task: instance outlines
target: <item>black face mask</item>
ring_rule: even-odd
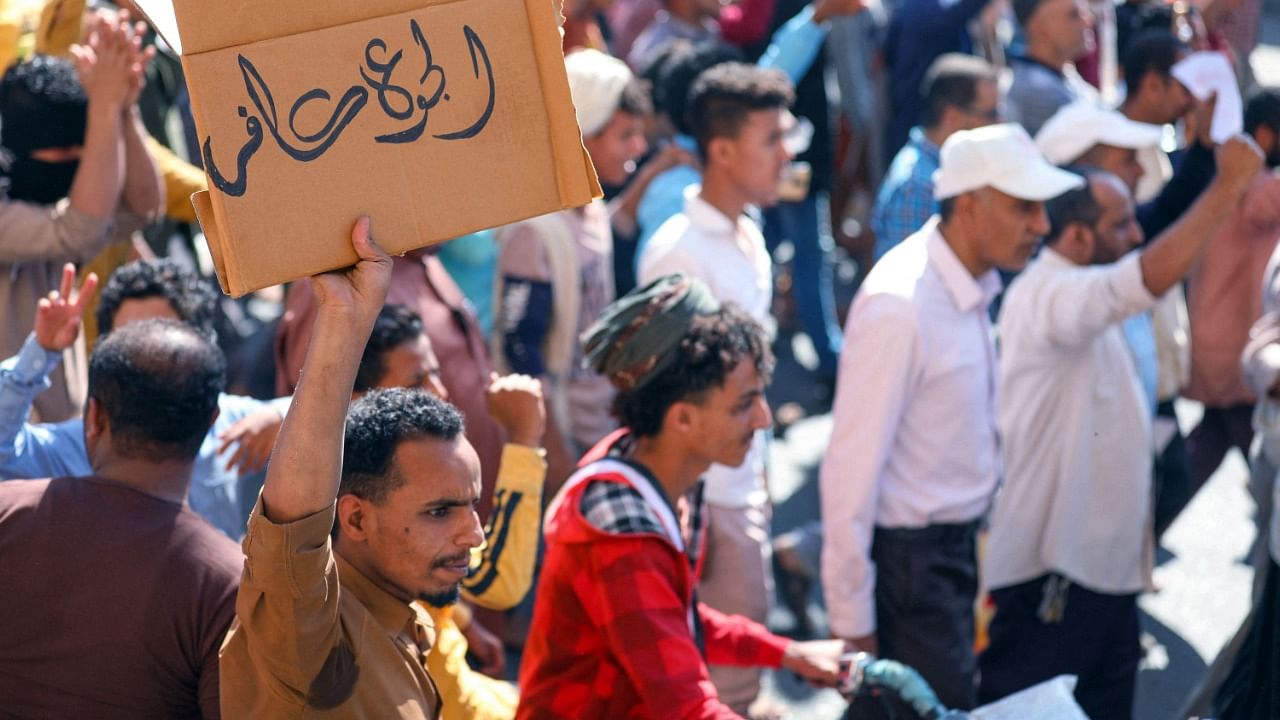
[[[28,157],[13,159],[8,175],[9,185],[6,193],[10,199],[45,205],[52,205],[67,196],[78,168],[79,160],[59,162],[47,162]]]

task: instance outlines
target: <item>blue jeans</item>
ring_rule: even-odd
[[[765,210],[763,230],[769,250],[773,252],[782,241],[790,241],[794,248],[792,289],[803,329],[813,342],[818,356],[820,373],[835,377],[842,340],[841,332],[836,320],[831,257],[834,249],[828,218],[828,198],[824,191],[799,202],[784,202]]]

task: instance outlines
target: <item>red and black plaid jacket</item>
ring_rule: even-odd
[[[544,528],[547,546],[532,623],[520,673],[521,698],[517,718],[630,719],[738,718],[719,701],[708,676],[707,662],[726,665],[779,667],[788,642],[747,618],[725,615],[699,602],[697,607],[706,651],[705,661],[689,625],[696,578],[689,557],[660,532],[604,532],[587,521],[581,513],[582,496],[595,482],[629,484],[624,475],[602,474],[571,488],[555,503]],[[582,460],[584,466],[604,456],[623,436],[616,434],[605,439]]]

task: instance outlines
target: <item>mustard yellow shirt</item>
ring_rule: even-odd
[[[442,707],[441,720],[513,720],[519,699],[518,693],[512,684],[489,677],[472,669],[466,661],[468,645],[455,618],[455,612],[463,610],[464,606],[441,608],[423,606],[435,624],[436,640],[427,657],[427,670],[437,685]]]
[[[521,601],[530,589],[541,523],[541,503],[546,467],[542,451],[509,443],[504,447],[494,495],[495,504],[486,532],[486,542],[473,558],[474,571],[463,587],[463,595],[468,601],[498,609],[513,607]],[[437,686],[442,706],[442,720],[514,720],[519,694],[512,684],[486,676],[472,669],[466,662],[468,646],[461,629],[470,623],[470,612],[466,606],[435,608],[422,604],[436,628],[436,639],[427,657],[427,669]]]

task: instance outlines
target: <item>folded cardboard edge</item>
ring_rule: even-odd
[[[235,266],[234,262],[228,262],[227,256],[230,246],[217,222],[209,190],[204,190],[191,194],[191,200],[197,217],[207,242],[220,286],[224,293],[236,298],[248,292],[247,288],[236,293],[238,282],[234,282],[229,272]]]
[[[208,10],[204,0],[133,0],[139,11],[178,54],[199,54],[319,30],[323,30],[365,20],[392,16],[432,6],[464,1],[460,0],[380,0],[377,7],[352,10],[357,4],[349,4],[342,0],[307,0],[305,10],[315,24],[308,25],[297,17],[290,16],[288,7],[271,8],[275,14],[261,17],[262,22],[248,28],[233,19],[242,16],[259,0],[238,0],[234,3],[217,3],[217,10]],[[200,27],[199,36],[183,37],[182,27]],[[331,13],[332,17],[315,21],[315,15]]]
[[[336,265],[323,265],[308,269],[300,265],[288,277],[273,276],[266,280],[252,277],[241,265],[235,247],[217,221],[208,191],[202,191],[191,196],[196,208],[197,217],[205,234],[220,285],[224,293],[234,298],[271,286],[293,281],[348,265],[352,260]],[[495,222],[488,221],[466,226],[454,237],[460,237],[489,228],[507,225],[555,212],[551,209],[544,209],[533,213],[518,213]],[[447,242],[450,238],[438,238],[428,242],[417,242],[412,247],[398,248],[386,247],[389,253],[396,255],[415,249]]]
[[[547,107],[550,136],[561,208],[582,206],[603,195],[592,164],[583,144],[569,87],[564,62],[558,15],[555,4],[546,0],[525,0],[526,13],[529,21],[531,39],[544,99]]]
[[[224,293],[232,297],[239,297],[256,289],[247,286],[243,278],[243,273],[238,262],[234,244],[219,221],[226,216],[225,199],[221,193],[214,193],[207,189],[193,194],[191,199],[199,222],[206,237],[220,285]],[[198,129],[206,127],[203,101],[204,93],[189,91],[188,97],[191,112]],[[184,72],[188,78],[193,77],[188,62],[191,55],[184,55],[180,59]],[[211,185],[206,171],[207,183]]]

